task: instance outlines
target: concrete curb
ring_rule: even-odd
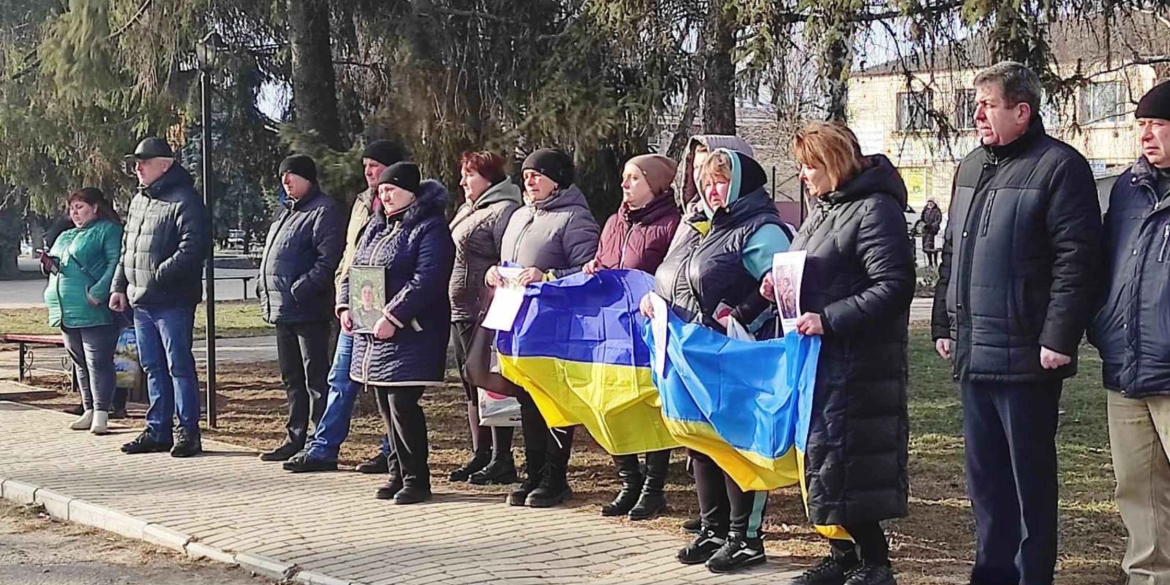
[[[300,566],[268,557],[244,552],[234,553],[194,541],[193,537],[160,524],[147,522],[139,518],[102,506],[94,504],[18,480],[0,478],[0,498],[22,505],[41,505],[49,516],[61,520],[85,525],[115,533],[128,538],[139,540],[180,552],[195,560],[206,559],[230,565],[238,566],[255,574],[282,582],[295,582],[307,585],[365,585],[359,582],[346,580],[311,571],[302,571]]]

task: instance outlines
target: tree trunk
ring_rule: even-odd
[[[341,137],[336,88],[336,79],[331,49],[329,4],[327,0],[288,0],[288,21],[292,60],[293,100],[296,127],[301,130],[314,132],[324,144],[336,150],[343,149]]]
[[[735,87],[735,64],[732,58],[732,52],[735,46],[735,31],[734,14],[719,0],[709,0],[707,18],[702,36],[704,43],[702,51],[703,57],[703,67],[704,133],[736,135]]]
[[[680,161],[683,156],[686,146],[692,134],[692,126],[699,103],[700,91],[700,82],[699,71],[695,71],[694,75],[687,81],[686,101],[674,133],[665,155],[669,158]]]
[[[11,279],[19,276],[19,271],[17,259],[20,252],[20,243],[23,232],[23,220],[21,210],[11,207],[0,207],[0,279]]]
[[[851,45],[854,25],[840,22],[830,34],[831,38],[826,46],[822,64],[824,74],[829,86],[829,99],[826,118],[831,121],[847,122],[847,113],[848,97],[847,92],[852,59]]]

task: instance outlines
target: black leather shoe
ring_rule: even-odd
[[[283,469],[295,473],[299,473],[329,471],[337,471],[337,462],[328,460],[318,459],[308,457],[302,453],[294,456],[282,465]]]
[[[685,532],[693,534],[699,534],[702,529],[702,522],[700,518],[692,518],[683,522],[681,526]]]
[[[413,486],[405,486],[395,494],[392,500],[395,505],[406,505],[419,503],[427,501],[431,499],[432,493],[429,487]]]
[[[454,482],[463,482],[468,481],[471,475],[485,468],[491,462],[490,453],[477,453],[467,463],[451,472],[449,476],[449,481]]]
[[[166,452],[172,450],[173,444],[156,442],[146,431],[144,431],[135,439],[121,447],[122,452],[128,454],[136,454],[162,452]]]
[[[468,480],[472,485],[506,485],[518,482],[518,477],[514,462],[511,458],[503,460],[494,460],[481,470],[471,475]]]
[[[375,497],[381,500],[392,500],[398,493],[404,489],[403,480],[396,478],[392,478],[385,484],[377,489]]]
[[[896,585],[896,581],[891,567],[887,566],[867,565],[863,564],[849,573],[844,585]]]
[[[727,541],[727,537],[711,528],[703,527],[690,544],[679,551],[676,556],[677,560],[683,564],[690,565],[706,563]]]
[[[514,490],[507,496],[506,501],[510,506],[525,506],[529,495],[537,488],[540,482],[540,477],[529,476],[518,488]]]
[[[271,451],[263,453],[259,456],[260,460],[268,462],[283,461],[289,460],[300,452],[301,447],[290,443],[285,443]]]
[[[110,420],[118,420],[125,419],[129,418],[128,411],[124,408],[116,409],[110,412],[109,417]]]
[[[176,440],[174,446],[171,450],[171,457],[182,458],[191,457],[202,453],[201,439],[199,433],[190,433],[181,428],[176,431]]]
[[[572,498],[572,489],[567,485],[542,485],[527,495],[524,505],[534,508],[544,508],[553,507]]]
[[[846,581],[848,572],[859,566],[855,556],[844,562],[831,556],[824,558],[816,565],[797,577],[789,581],[788,585],[844,585]]]
[[[748,538],[734,534],[729,537],[725,543],[706,563],[708,570],[714,573],[729,573],[767,562],[761,538]]]
[[[387,457],[381,453],[379,453],[370,459],[356,466],[355,470],[360,473],[365,474],[385,474],[389,473],[389,469]]]
[[[84,408],[81,404],[76,406],[64,409],[62,410],[67,414],[72,414],[70,415],[81,416],[84,412]]]
[[[648,493],[644,491],[640,496],[634,506],[628,513],[628,518],[633,521],[641,521],[654,518],[666,509],[666,498],[664,494],[660,492],[654,493]]]

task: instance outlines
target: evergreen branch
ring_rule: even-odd
[[[153,0],[144,0],[142,4],[132,18],[128,21],[116,31],[107,37],[107,40],[112,40],[117,38],[124,34],[128,29],[139,21],[153,2]]]

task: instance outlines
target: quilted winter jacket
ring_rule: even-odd
[[[1015,383],[1065,379],[1076,374],[1078,347],[1099,300],[1103,272],[1101,214],[1092,172],[1086,160],[1073,147],[1046,135],[1039,118],[1022,137],[1004,147],[978,147],[961,162],[956,174],[934,302],[932,332],[935,339],[947,337],[955,341],[952,356],[955,380]],[[1073,358],[1070,364],[1053,370],[1043,370],[1039,358],[1042,346]]]
[[[205,206],[193,187],[193,179],[183,167],[175,162],[165,174],[148,187],[140,187],[131,202],[124,231],[121,257],[114,276],[111,292],[127,293],[131,306],[162,307],[194,306],[202,300],[202,282],[203,266],[210,248],[210,227]]]
[[[1170,394],[1170,255],[1170,201],[1164,200],[1158,190],[1157,172],[1144,157],[1114,183],[1104,225],[1108,287],[1104,302],[1089,331],[1089,339],[1099,350],[1103,363],[1103,380],[1105,387],[1133,398]]]
[[[453,268],[455,249],[445,217],[448,193],[438,181],[428,180],[420,184],[415,204],[394,217],[388,219],[381,213],[375,214],[361,239],[355,257],[354,266],[378,266],[384,268],[387,303],[382,313],[398,328],[394,336],[384,340],[377,339],[371,334],[354,334],[350,374],[352,380],[370,386],[393,387],[416,386],[439,386],[444,382],[451,317],[450,301],[446,292]],[[338,295],[338,309],[349,308],[350,284],[348,275],[343,275]]]
[[[805,464],[810,519],[817,525],[856,524],[906,516],[908,493],[908,420],[907,403],[909,310],[917,277],[903,213],[908,193],[899,173],[884,155],[870,157],[868,166],[837,191],[821,198],[789,249],[808,252],[801,288],[801,311],[821,314],[824,331],[817,369]]]
[[[549,198],[536,203],[529,202],[514,212],[505,231],[502,244],[501,260],[527,267],[534,267],[558,279],[579,272],[582,266],[594,258],[597,250],[600,230],[589,208],[585,197],[575,184],[552,194]]]
[[[320,321],[332,320],[335,293],[333,279],[343,252],[341,204],[315,187],[313,191],[298,201],[290,199],[271,224],[261,261],[259,292],[262,316],[268,324]]]
[[[485,299],[485,276],[488,269],[500,263],[503,235],[513,214],[523,203],[520,190],[509,178],[487,189],[474,203],[466,202],[460,207],[450,224],[456,252],[454,269],[449,287],[449,294],[452,306],[452,321],[477,321]]]
[[[357,251],[357,247],[373,215],[376,207],[381,207],[372,189],[367,189],[358,195],[351,208],[349,220],[346,229],[346,236],[343,256],[335,277],[335,287],[339,290],[343,276],[347,276]]]
[[[623,203],[617,213],[611,215],[602,231],[596,257],[605,269],[638,269],[653,275],[665,257],[671,242],[681,220],[681,216],[672,191],[668,189],[640,210],[629,210]]]
[[[44,296],[49,315],[49,325],[55,327],[81,328],[112,324],[113,318],[107,306],[110,292],[110,285],[120,257],[122,234],[122,226],[115,222],[106,220],[95,220],[81,227],[64,231],[54,242],[49,254],[59,260],[60,271],[50,275]],[[90,304],[91,296],[98,304]]]

